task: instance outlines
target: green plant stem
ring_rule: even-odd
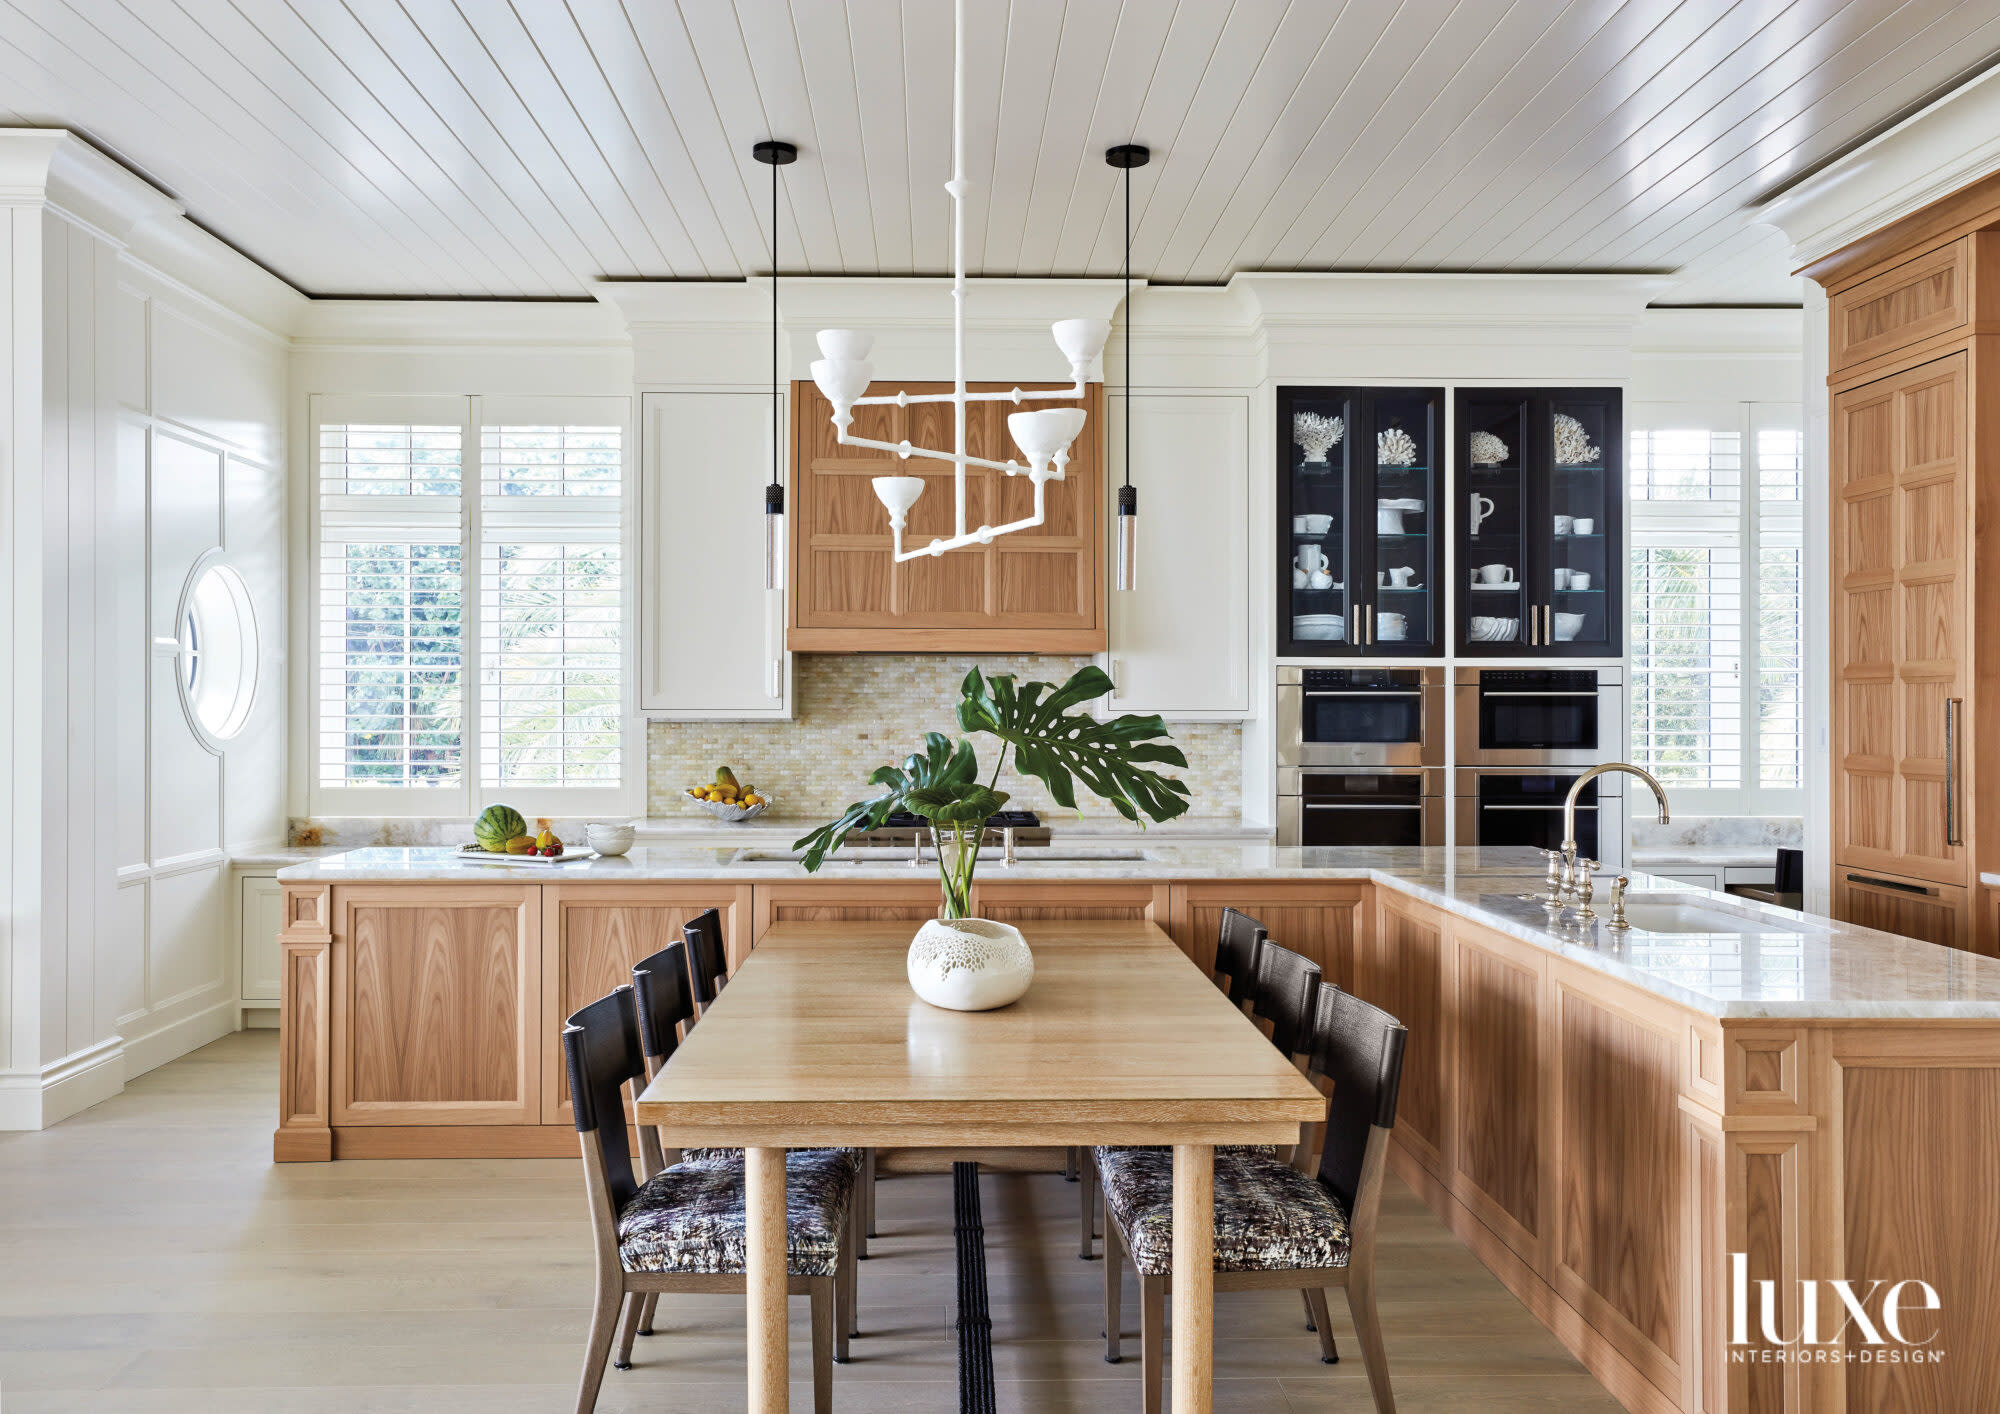
[[[949,920],[970,916],[970,892],[975,873],[984,823],[969,825],[955,822],[948,826],[952,857],[947,861],[943,833],[935,831],[939,846],[938,864],[943,895],[943,917]]]
[[[997,785],[998,778],[1003,768],[1007,753],[1012,744],[1003,738],[1001,748],[997,758],[993,774],[988,784],[988,790],[994,789]]]

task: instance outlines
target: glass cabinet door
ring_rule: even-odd
[[[1543,604],[1542,645],[1559,655],[1601,656],[1622,651],[1622,536],[1619,520],[1623,489],[1620,478],[1622,422],[1617,390],[1564,390],[1551,393],[1546,404],[1551,465],[1549,478],[1546,582],[1534,587],[1533,599]]]
[[[1528,442],[1531,398],[1519,393],[1460,393],[1457,410],[1459,488],[1457,562],[1460,568],[1458,638],[1461,652],[1504,655],[1522,652],[1537,637],[1533,627],[1542,597],[1529,591],[1534,523],[1540,498],[1530,470],[1534,462]]]
[[[1381,655],[1437,653],[1441,644],[1439,606],[1444,602],[1433,570],[1442,561],[1433,544],[1434,533],[1442,536],[1446,522],[1439,512],[1441,418],[1438,395],[1430,390],[1379,390],[1371,398],[1373,442],[1372,504],[1357,509],[1356,539],[1366,539],[1374,583],[1353,597],[1361,612],[1363,647]]]
[[[1279,634],[1285,653],[1338,655],[1359,650],[1359,624],[1349,624],[1349,510],[1352,499],[1355,432],[1355,401],[1337,389],[1281,390],[1279,401],[1285,494],[1280,497],[1282,555]]]

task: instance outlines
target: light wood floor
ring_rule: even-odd
[[[564,1414],[571,1409],[591,1290],[588,1232],[577,1165],[558,1161],[410,1161],[272,1166],[276,1041],[269,1031],[237,1034],[134,1081],[123,1094],[43,1134],[0,1134],[0,1409],[7,1414],[389,1414]],[[1401,1410],[1613,1414],[1619,1407],[1398,1181],[1385,1203],[1380,1310]],[[1055,1177],[990,1176],[982,1180],[1002,1410],[1112,1413],[1139,1409],[1136,1282],[1126,1282],[1126,1363],[1101,1362],[1100,1264],[1075,1257],[1076,1188]],[[955,1410],[954,1275],[948,1175],[883,1180],[879,1237],[861,1270],[862,1336],[836,1377],[836,1406],[860,1414]],[[1371,1406],[1343,1303],[1333,1299],[1344,1360],[1324,1367],[1292,1293],[1240,1293],[1218,1299],[1216,1409],[1274,1414],[1360,1414]],[[663,1298],[658,1336],[638,1342],[633,1371],[608,1373],[600,1411],[739,1411],[743,1407],[743,1308],[736,1297]],[[810,1409],[804,1298],[794,1299],[794,1408]]]

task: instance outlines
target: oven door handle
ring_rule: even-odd
[[[1531,811],[1552,812],[1561,812],[1564,807],[1560,805],[1516,805],[1486,804],[1482,803],[1477,808],[1483,811],[1498,811],[1521,812]],[[1599,810],[1598,806],[1579,803],[1575,808],[1579,812]]]
[[[1571,698],[1595,701],[1599,695],[1598,689],[1587,690],[1506,691],[1479,689],[1480,698]]]
[[[1303,808],[1307,810],[1399,811],[1406,810],[1421,810],[1423,806],[1420,801],[1407,804],[1348,804],[1333,802],[1308,802],[1303,803]]]
[[[1322,690],[1304,690],[1303,696],[1309,698],[1405,698],[1416,699],[1421,697],[1422,689],[1414,689],[1398,691],[1376,690]]]

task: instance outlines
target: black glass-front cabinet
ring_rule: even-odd
[[[1442,580],[1447,517],[1443,514],[1443,390],[1423,388],[1283,387],[1276,394],[1283,473],[1278,509],[1279,651],[1284,656],[1440,656],[1443,651],[1447,599]]]
[[[1620,389],[1461,389],[1456,391],[1453,499],[1458,579],[1454,630],[1457,652],[1467,656],[1608,657],[1622,655],[1625,570],[1622,548],[1623,466],[1622,394]]]

